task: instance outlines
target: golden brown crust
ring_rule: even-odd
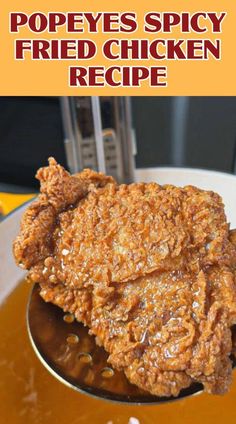
[[[38,261],[50,255],[52,248],[52,235],[55,227],[58,214],[73,205],[85,196],[89,190],[97,186],[102,186],[108,182],[114,181],[111,177],[107,177],[102,174],[94,172],[90,170],[85,170],[81,173],[75,176],[71,176],[64,168],[57,164],[54,158],[49,158],[49,166],[38,170],[36,177],[40,182],[40,194],[37,200],[28,207],[23,216],[21,224],[21,231],[14,243],[13,247],[15,258],[18,264],[28,269]]]
[[[180,188],[171,185],[163,186],[153,183],[145,184],[117,185],[112,178],[87,170],[72,177],[51,158],[49,167],[41,169],[37,174],[41,184],[41,193],[38,200],[26,212],[22,222],[21,232],[14,245],[14,251],[17,262],[29,269],[32,280],[41,283],[41,297],[75,314],[77,319],[90,327],[90,331],[110,354],[109,360],[113,366],[123,370],[131,382],[152,393],[161,396],[178,395],[180,390],[195,381],[201,382],[209,393],[222,393],[227,391],[231,380],[232,368],[229,356],[232,350],[231,328],[236,322],[236,294],[234,270],[236,263],[236,251],[232,233],[230,237],[221,197],[214,193],[201,190],[191,186]]]

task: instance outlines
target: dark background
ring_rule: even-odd
[[[137,146],[136,167],[175,166],[183,166],[205,168],[229,172],[234,172],[236,132],[236,97],[132,97],[133,122],[136,135]],[[52,155],[61,163],[66,166],[66,160],[63,131],[59,98],[55,97],[0,97],[0,183],[5,183],[28,187],[37,187],[37,183],[34,179],[35,170],[41,165],[45,165],[48,157]]]

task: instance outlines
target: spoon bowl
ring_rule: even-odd
[[[193,384],[188,388],[181,391],[178,397],[160,397],[154,396],[140,389],[129,382],[123,372],[112,369],[107,361],[109,354],[101,347],[96,345],[95,337],[90,335],[88,328],[77,322],[71,314],[66,314],[58,307],[50,303],[46,303],[40,296],[40,288],[38,284],[35,284],[31,293],[27,309],[27,324],[29,336],[34,349],[39,359],[51,374],[63,383],[73,389],[97,398],[101,398],[109,401],[130,404],[157,404],[175,401],[184,398],[199,394],[203,391],[202,384],[197,383]]]

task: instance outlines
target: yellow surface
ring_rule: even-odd
[[[146,1],[128,0],[99,1],[91,0],[84,1],[80,0],[59,0],[55,1],[42,0],[38,1],[26,0],[1,1],[0,50],[1,76],[0,83],[0,95],[57,95],[153,95],[236,95],[236,81],[235,74],[236,68],[235,41],[236,0],[215,1],[211,0],[168,0],[162,1],[150,0]],[[152,39],[166,37],[176,39],[193,38],[191,39],[205,38],[213,40],[218,39],[222,40],[222,60],[186,60],[133,60],[132,65],[137,66],[168,66],[168,87],[149,87],[148,82],[144,82],[141,87],[98,87],[94,88],[84,87],[76,87],[70,88],[68,84],[68,66],[113,66],[117,64],[121,66],[130,66],[131,60],[112,61],[103,57],[102,52],[102,44],[109,38],[141,38]],[[9,13],[14,11],[30,13],[39,12],[102,12],[136,11],[139,28],[135,33],[113,33],[107,34],[101,33],[66,33],[64,28],[55,33],[50,34],[46,31],[42,33],[32,33],[27,26],[22,27],[19,33],[9,33]],[[77,38],[88,39],[96,42],[98,52],[95,58],[88,60],[31,60],[28,54],[25,60],[14,60],[14,40],[19,39],[53,39],[57,38],[74,39]],[[227,12],[227,15],[222,24],[222,33],[211,34],[212,26],[208,25],[209,32],[198,34],[193,32],[189,34],[182,34],[175,28],[171,34],[153,34],[143,32],[144,13],[152,12]]]
[[[3,212],[4,216],[20,205],[31,199],[31,198],[35,196],[35,194],[14,194],[4,193],[0,192],[0,212]]]

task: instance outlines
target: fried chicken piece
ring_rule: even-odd
[[[41,295],[45,301],[53,303],[75,315],[76,319],[89,327],[97,342],[109,352],[109,361],[113,367],[123,370],[130,382],[158,396],[177,396],[182,389],[197,381],[202,383],[208,393],[223,393],[227,391],[231,382],[232,366],[229,356],[232,350],[231,328],[236,322],[236,289],[235,282],[236,252],[235,243],[231,242],[223,204],[219,195],[190,186],[179,188],[171,185],[161,186],[155,183],[137,183],[129,185],[118,185],[112,178],[87,170],[72,177],[51,158],[48,167],[39,170],[37,176],[41,184],[41,193],[36,201],[27,209],[22,220],[21,231],[14,244],[15,261],[28,270],[30,278],[41,285]]]

